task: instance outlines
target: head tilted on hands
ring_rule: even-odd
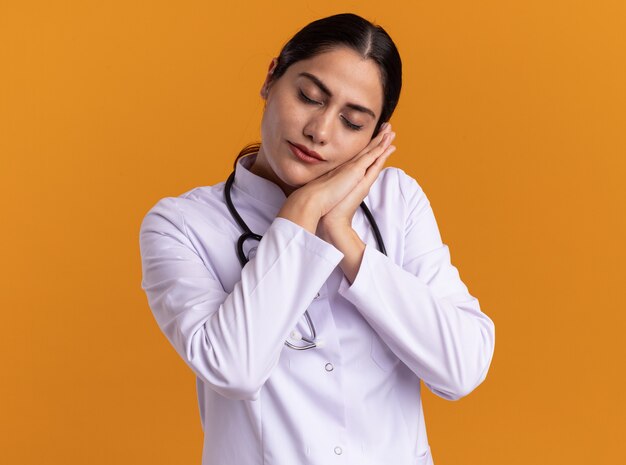
[[[253,152],[258,152],[252,171],[278,184],[287,194],[349,160],[361,151],[378,133],[382,124],[389,120],[398,103],[401,87],[401,60],[395,44],[383,29],[356,15],[347,13],[316,20],[300,30],[286,43],[277,57],[272,60],[260,93],[266,104],[261,125],[261,144],[244,148],[238,157]],[[311,153],[320,160],[316,161],[302,157],[302,151]]]

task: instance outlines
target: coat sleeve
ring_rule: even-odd
[[[451,263],[448,247],[442,242],[435,218],[428,199],[416,181],[397,168],[398,180],[408,214],[406,223],[404,259],[401,266],[367,243],[358,273],[351,285],[344,276],[339,288],[339,293],[352,302],[392,351],[437,395],[448,400],[456,400],[470,393],[485,379],[493,356],[495,341],[495,327],[493,321],[481,311],[478,300],[469,293],[457,270]]]
[[[278,362],[285,340],[332,271],[344,256],[340,251],[290,220],[278,217],[272,222],[258,246],[255,256],[241,270],[239,262],[233,263],[241,272],[241,279],[230,293],[226,292],[217,278],[220,274],[196,252],[186,232],[185,221],[174,197],[168,197],[158,202],[145,216],[140,227],[140,248],[142,263],[142,288],[146,292],[149,305],[160,328],[181,357],[202,380],[223,396],[234,399],[255,400],[261,388]]]

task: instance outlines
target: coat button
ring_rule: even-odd
[[[320,292],[317,292],[316,297],[315,295],[314,299],[318,299],[320,296]]]
[[[334,449],[335,454],[340,455],[342,454],[342,448],[338,446]]]
[[[327,363],[325,366],[326,371],[330,372],[331,371],[335,368],[334,367],[331,363]]]

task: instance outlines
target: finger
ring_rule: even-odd
[[[388,122],[387,125],[382,128],[377,136],[373,138],[363,150],[353,158],[357,159],[368,153],[373,149],[380,145],[383,141],[386,135],[391,133],[391,126]]]
[[[357,186],[352,192],[352,195],[358,196],[362,200],[367,194],[380,173],[384,167],[385,162],[390,155],[396,150],[396,146],[390,146],[382,155],[378,157],[374,163],[367,169]]]
[[[372,148],[372,150],[376,150],[382,153],[391,143],[395,138],[396,134],[395,132],[391,131],[384,134],[382,139],[381,140],[376,146]]]
[[[386,157],[381,156],[372,164],[359,174],[357,175],[358,179],[356,183],[348,194],[348,198],[352,197],[359,198],[359,203],[366,196],[384,165],[384,160]]]
[[[396,146],[388,146],[385,150],[375,161],[367,166],[360,167],[354,164],[352,168],[341,170],[335,173],[337,181],[343,179],[341,185],[344,187],[351,185],[345,192],[344,201],[347,199],[359,199],[358,204],[367,194],[383,168],[385,160],[395,151]],[[343,183],[347,180],[347,184]]]
[[[367,145],[363,152],[368,152],[384,143],[387,138],[388,140],[389,135],[393,133],[389,124]]]
[[[357,176],[364,176],[369,167],[387,150],[395,136],[395,132],[385,132],[375,139],[380,141],[368,151],[356,156],[334,169],[317,178],[322,182],[336,176],[343,178],[351,178],[356,175],[351,173],[361,173]],[[385,128],[388,129],[390,125]]]
[[[372,163],[388,149],[395,137],[395,133],[391,132],[384,135],[380,143],[374,147],[368,152],[361,157],[355,160],[355,162],[367,164],[365,165],[368,166]]]
[[[366,171],[365,177],[372,178],[372,183],[374,179],[375,180],[378,175],[383,168],[386,161],[391,154],[396,150],[396,146],[390,145],[374,162]]]

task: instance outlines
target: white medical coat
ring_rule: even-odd
[[[350,285],[338,265],[344,255],[338,249],[293,222],[276,216],[287,197],[276,184],[248,170],[255,154],[238,160],[232,194],[235,207],[253,232],[264,235],[251,259],[242,270],[236,254],[236,242],[242,232],[231,216],[224,201],[224,182],[211,186],[195,188],[177,197],[163,198],[152,207],[141,223],[140,242],[143,270],[142,286],[160,329],[197,377],[198,400],[204,434],[203,465],[292,465],[296,464],[417,465],[432,464],[420,394],[420,378],[433,393],[452,401],[468,394],[485,379],[494,352],[495,330],[492,320],[481,311],[478,300],[469,293],[442,242],[429,201],[416,181],[399,168],[384,168],[365,200],[378,223],[389,256],[378,251],[374,234],[361,209],[357,210],[351,225],[367,245],[355,281]],[[309,332],[303,314],[307,307],[323,347],[297,351],[283,344],[294,328],[305,335]]]

